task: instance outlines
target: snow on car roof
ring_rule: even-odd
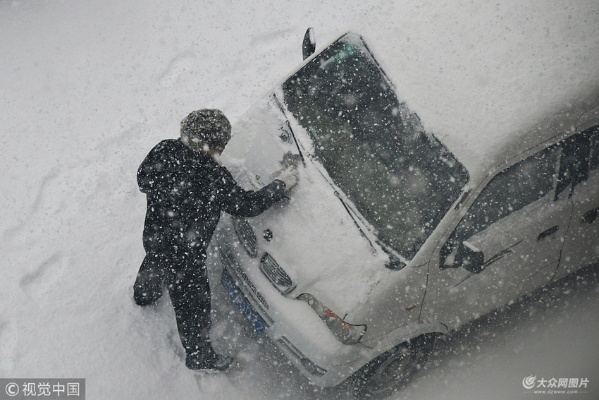
[[[361,34],[377,60],[395,85],[399,100],[407,102],[409,108],[420,116],[426,130],[436,135],[462,162],[471,173],[485,174],[500,162],[507,152],[515,147],[524,149],[554,136],[575,123],[580,114],[577,110],[590,108],[580,102],[590,98],[596,104],[599,91],[599,1],[583,0],[577,2],[512,0],[495,4],[476,2],[440,2],[434,7],[392,2],[351,26],[352,31]],[[550,121],[550,115],[569,107],[571,111],[558,121]],[[551,130],[546,127],[557,122],[565,127]]]

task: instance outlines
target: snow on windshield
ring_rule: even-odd
[[[393,87],[357,35],[348,33],[283,84],[284,100],[300,124],[304,126],[315,143],[315,155],[323,164],[334,181],[354,203],[358,209],[378,231],[379,239],[408,259],[412,258],[459,194],[467,179],[467,172],[448,151],[432,136],[425,133],[418,117],[398,100]]]

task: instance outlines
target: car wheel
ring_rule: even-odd
[[[436,335],[430,334],[425,334],[403,343],[384,353],[366,365],[354,375],[353,382],[354,391],[358,394],[359,398],[375,398],[387,396],[396,392],[406,385],[418,370],[422,368],[428,357],[433,347],[434,341]]]

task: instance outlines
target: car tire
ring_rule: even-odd
[[[375,359],[364,366],[352,377],[352,384],[354,393],[360,398],[383,398],[395,393],[405,386],[423,366],[427,360],[434,346],[435,334],[425,334],[405,342],[382,354]]]

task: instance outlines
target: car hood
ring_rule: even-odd
[[[300,126],[286,120],[285,115],[271,95],[248,112],[234,127],[234,136],[222,157],[224,163],[233,173],[241,186],[251,189],[256,189],[269,183],[278,170],[283,167],[281,161],[285,153],[302,154],[304,161],[298,164],[299,184],[289,192],[288,198],[275,205],[259,216],[248,219],[257,237],[260,255],[268,252],[291,278],[296,286],[288,295],[294,298],[303,293],[309,293],[339,315],[348,315],[348,322],[368,300],[379,282],[383,281],[391,271],[384,267],[390,258],[376,242],[372,230],[353,209],[351,202],[337,189],[320,163],[310,156],[310,141]]]

